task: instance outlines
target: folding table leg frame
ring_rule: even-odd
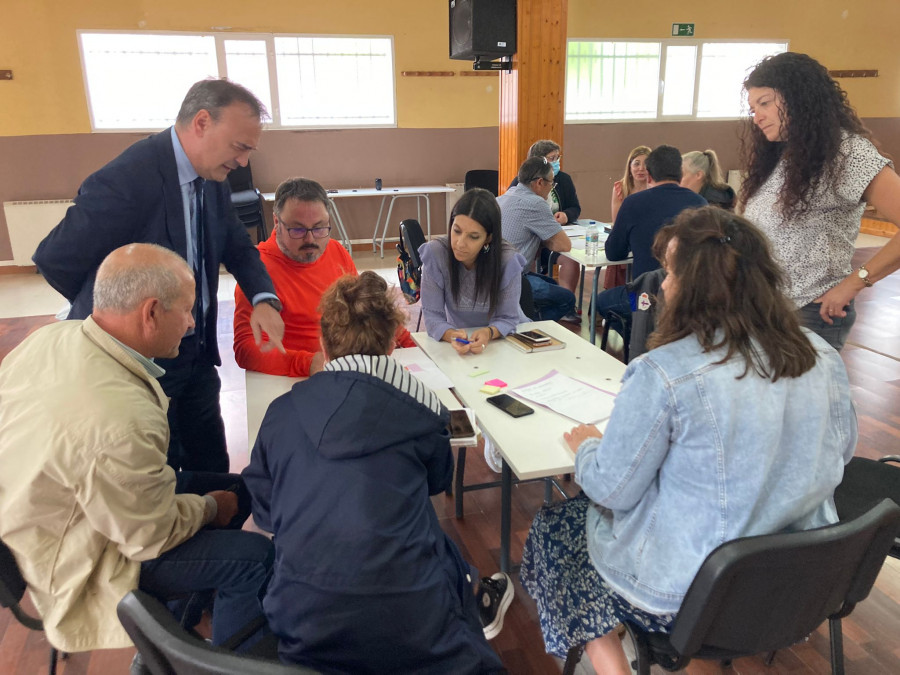
[[[342,242],[352,256],[352,243],[349,236],[335,201],[329,199],[329,208],[334,217],[335,224]]]
[[[455,502],[455,515],[457,519],[463,518],[463,496],[465,492],[491,488],[501,487],[501,553],[500,570],[508,573],[510,569],[510,528],[511,506],[511,488],[513,484],[541,481],[545,481],[545,493],[544,500],[545,504],[550,504],[553,486],[559,491],[563,498],[569,497],[559,484],[551,477],[522,480],[513,477],[512,472],[508,464],[503,460],[501,475],[502,480],[468,485],[464,485],[464,476],[466,460],[467,448],[459,446],[453,488],[446,491],[447,496],[454,496]]]

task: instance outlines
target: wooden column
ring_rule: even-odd
[[[516,175],[519,167],[526,157],[528,149],[535,140],[551,139],[563,146],[566,37],[568,0],[517,0],[517,53],[513,58],[513,70],[500,74],[500,139],[499,178],[501,195]]]

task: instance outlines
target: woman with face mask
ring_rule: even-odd
[[[559,168],[562,154],[560,145],[553,140],[537,140],[529,149],[528,158],[544,157],[553,168],[555,185],[548,196],[547,201],[556,220],[562,225],[573,223],[578,219],[581,213],[581,208],[571,176]],[[580,266],[573,260],[561,257],[558,261],[559,267],[559,285],[575,293],[580,274]],[[540,267],[548,274],[553,273],[548,268],[549,251],[545,249],[540,252]],[[518,183],[517,178],[511,182],[510,188]]]

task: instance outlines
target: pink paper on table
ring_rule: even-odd
[[[508,386],[507,383],[497,378],[490,380],[485,382],[486,385],[499,387],[503,388]]]

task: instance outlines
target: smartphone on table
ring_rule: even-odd
[[[531,344],[538,345],[551,343],[551,338],[543,333],[532,330],[516,333],[516,336]]]
[[[532,414],[534,410],[520,401],[507,394],[502,394],[488,397],[486,401],[499,408],[511,416],[517,418]]]
[[[450,428],[451,438],[469,438],[475,436],[475,432],[469,418],[466,410],[462,409],[450,410]]]

